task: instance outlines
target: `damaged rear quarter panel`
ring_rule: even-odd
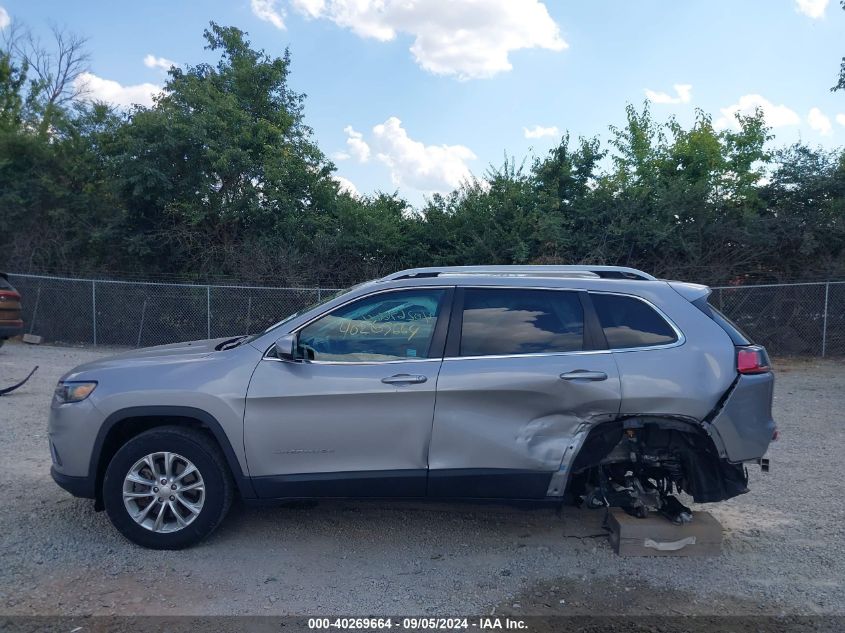
[[[641,293],[643,297],[658,305],[684,335],[683,343],[674,347],[660,347],[613,351],[621,378],[622,400],[620,410],[621,415],[647,415],[676,416],[683,419],[703,420],[713,409],[736,378],[735,348],[727,334],[712,320],[667,285],[664,292]]]

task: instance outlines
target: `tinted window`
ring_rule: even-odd
[[[441,308],[444,291],[439,289],[382,293],[356,301],[340,308],[305,327],[299,334],[299,350],[303,357],[313,360],[354,362],[399,360],[428,357],[435,324]]]
[[[740,346],[751,345],[751,340],[747,334],[743,331],[715,307],[709,304],[706,297],[703,297],[693,302],[696,307],[713,320],[728,334],[734,344]]]
[[[505,355],[576,351],[583,349],[583,313],[580,301],[576,293],[562,291],[506,289],[491,288],[487,289],[467,289],[465,295],[460,350],[461,356]]]
[[[6,290],[10,290],[14,288],[12,286],[8,281],[8,280],[1,275],[0,276],[0,289]]]
[[[617,295],[590,294],[610,348],[616,349],[642,347],[666,344],[677,341],[677,337],[674,331],[658,313],[646,303],[636,298]]]

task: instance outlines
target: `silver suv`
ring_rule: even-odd
[[[221,523],[235,495],[247,502],[331,497],[382,498],[494,499],[621,506],[637,516],[658,510],[677,523],[690,519],[689,511],[672,493],[684,492],[696,502],[716,502],[747,492],[745,462],[761,461],[777,431],[771,413],[773,377],[765,350],[754,344],[707,302],[708,287],[659,279],[630,268],[593,266],[429,267],[403,271],[358,286],[282,321],[256,336],[165,345],[131,352],[79,366],[61,379],[52,402],[49,432],[55,482],[75,495],[93,499],[127,538],[149,548],[179,548],[198,542]]]

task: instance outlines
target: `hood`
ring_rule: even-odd
[[[231,336],[222,338],[193,341],[156,346],[129,351],[80,365],[63,376],[61,380],[75,379],[83,374],[92,374],[87,378],[97,378],[93,374],[101,370],[119,367],[124,368],[131,366],[196,361],[200,360],[215,352],[215,347],[224,341],[231,340]]]

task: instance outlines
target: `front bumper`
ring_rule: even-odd
[[[79,477],[65,475],[57,471],[54,465],[50,471],[51,476],[56,483],[62,488],[74,496],[84,498],[95,499],[95,484],[93,478],[87,476]]]
[[[103,421],[103,416],[93,404],[92,400],[89,398],[78,403],[58,404],[54,401],[51,405],[48,427],[48,434],[54,470],[63,478],[81,479],[94,476],[91,459],[97,436]]]

